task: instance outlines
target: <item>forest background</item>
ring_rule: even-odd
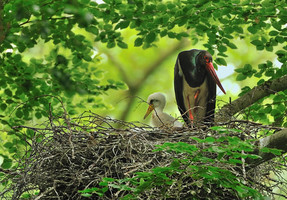
[[[1,0],[0,5],[0,93],[1,126],[0,165],[6,170],[13,166],[13,160],[22,155],[23,135],[18,134],[12,127],[20,125],[36,126],[45,121],[51,112],[56,116],[65,112],[60,108],[63,102],[71,118],[88,110],[100,115],[126,121],[137,121],[148,123],[143,117],[148,105],[145,101],[150,93],[161,91],[167,95],[166,112],[176,117],[179,116],[174,96],[173,85],[173,70],[177,54],[181,51],[195,48],[209,51],[213,56],[218,75],[227,94],[223,95],[218,89],[217,109],[247,92],[255,86],[260,85],[269,80],[274,80],[286,75],[287,42],[287,15],[286,0],[252,0],[178,1],[107,0],[100,2],[86,0],[46,1],[28,0]],[[286,101],[287,91],[283,90],[262,99],[236,115],[237,119],[249,120],[268,125],[286,127]]]

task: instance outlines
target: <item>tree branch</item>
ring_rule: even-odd
[[[188,44],[187,40],[186,39],[182,39],[182,40],[173,46],[166,51],[161,53],[158,58],[158,59],[154,61],[151,65],[147,67],[147,69],[141,79],[136,82],[134,86],[136,88],[140,88],[143,83],[144,82],[145,82],[149,75],[153,73],[166,59],[180,49]],[[174,63],[173,64],[174,66]]]
[[[287,128],[284,129],[274,134],[266,137],[259,140],[258,149],[252,152],[262,157],[259,159],[248,159],[245,161],[249,164],[248,169],[251,169],[259,165],[264,162],[271,160],[271,159],[276,157],[277,156],[271,153],[264,153],[259,150],[265,147],[269,148],[273,148],[277,149],[282,150],[282,153],[286,153],[287,151]]]
[[[255,87],[244,95],[229,104],[224,105],[215,115],[215,121],[218,122],[224,122],[229,121],[231,117],[237,113],[253,104],[257,101],[271,94],[273,94],[277,92],[282,91],[287,89],[287,75],[286,75],[277,79],[269,81],[267,81],[261,85]]]
[[[119,72],[123,80],[127,85],[129,88],[132,87],[132,83],[131,83],[129,78],[125,70],[124,71],[124,67],[121,62],[119,62],[117,58],[113,56],[110,52],[106,50],[100,49],[108,58],[108,59],[114,66]],[[99,48],[98,46],[97,48]]]
[[[143,84],[147,79],[155,70],[159,68],[164,61],[173,54],[180,49],[189,44],[190,43],[186,40],[184,39],[169,48],[165,51],[163,52],[159,52],[159,56],[158,57],[150,66],[146,66],[145,69],[147,69],[143,72],[143,76],[138,81],[134,82],[134,79],[130,79],[127,74],[127,73],[124,69],[125,67],[111,54],[108,51],[100,50],[107,55],[108,59],[112,62],[119,72],[122,77],[123,81],[126,83],[129,88],[127,95],[128,96],[130,97],[126,106],[126,107],[119,118],[120,120],[125,121],[129,114],[133,104],[135,100],[136,99],[132,97],[135,97],[144,84]]]

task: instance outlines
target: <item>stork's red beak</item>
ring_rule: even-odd
[[[206,66],[208,71],[211,75],[216,83],[222,91],[225,95],[226,93],[222,85],[221,84],[221,83],[216,73],[213,65],[212,62],[208,62],[207,64],[206,62]]]

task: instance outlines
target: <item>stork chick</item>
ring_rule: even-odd
[[[149,105],[148,109],[144,117],[144,119],[154,110],[153,114],[152,112],[152,117],[151,121],[153,126],[158,127],[166,126],[171,127],[182,127],[182,123],[181,123],[171,116],[163,111],[164,108],[166,104],[166,99],[164,95],[162,93],[158,92],[156,93],[154,93],[149,96],[147,101]]]

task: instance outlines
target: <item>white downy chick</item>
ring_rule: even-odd
[[[164,112],[163,111],[164,108],[166,104],[166,99],[164,95],[162,93],[158,92],[156,93],[154,93],[149,96],[147,101],[149,104],[148,110],[147,111],[144,117],[144,120],[153,110],[151,122],[153,126],[158,127],[166,126],[171,127],[181,127],[183,126],[181,122],[178,121],[170,115]]]

